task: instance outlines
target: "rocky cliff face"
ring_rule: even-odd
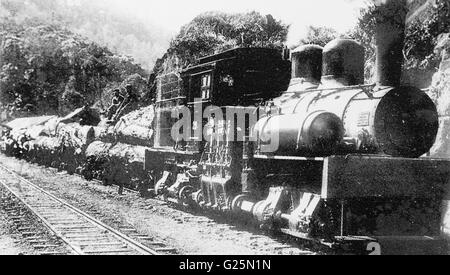
[[[450,158],[450,32],[442,35],[438,38],[438,44],[436,48],[436,54],[441,55],[442,57],[442,61],[438,72],[434,75],[432,85],[430,90],[430,94],[437,104],[438,110],[440,117],[440,125],[441,125],[435,145],[431,151],[431,156],[441,158]]]
[[[435,2],[435,0],[408,0],[407,3],[408,3],[409,13],[407,17],[407,23],[409,23],[413,21],[413,20],[420,19],[426,17],[426,13]]]

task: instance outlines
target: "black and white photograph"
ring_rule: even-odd
[[[176,271],[276,271],[285,257],[344,255],[450,255],[450,0],[441,0],[145,0],[0,0],[0,254],[13,256],[132,255],[163,256],[149,259],[152,265],[169,267]]]

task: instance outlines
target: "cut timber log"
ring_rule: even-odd
[[[111,157],[126,161],[128,163],[144,163],[146,147],[129,145],[129,144],[118,143],[112,147],[109,151],[110,158]]]
[[[86,151],[86,157],[89,162],[86,168],[94,171],[85,171],[86,175],[94,174],[106,168],[107,172],[102,172],[103,176],[102,180],[109,184],[125,184],[123,185],[134,187],[133,182],[140,179],[144,179],[144,161],[146,148],[141,146],[136,146],[120,143],[114,145],[110,143],[106,143],[99,141],[95,141],[89,145]]]
[[[55,152],[59,150],[61,144],[57,138],[48,137],[42,136],[41,136],[36,139],[30,142],[31,148],[35,150],[43,150],[51,152]]]
[[[109,154],[109,150],[112,146],[113,145],[109,143],[105,143],[101,141],[94,141],[87,147],[86,152],[86,157],[106,156],[110,155]]]
[[[105,126],[96,126],[98,127],[93,127],[94,130],[95,140],[101,141],[109,143],[113,143],[115,139],[114,128],[115,127]]]
[[[57,128],[59,123],[59,119],[58,117],[54,117],[46,122],[44,125],[43,134],[44,135],[51,137],[55,137],[57,134]]]
[[[130,113],[120,119],[114,127],[114,131],[118,142],[134,145],[141,146],[149,146],[149,147],[153,145],[153,138],[154,134],[153,127],[154,118],[155,118],[153,106],[149,106]]]
[[[137,125],[127,125],[124,127],[119,127],[117,130],[117,138],[119,142],[129,144],[145,146],[152,146],[153,142],[152,143],[153,137],[153,130],[149,128],[144,127]]]
[[[65,145],[69,147],[82,148],[84,149],[91,143],[95,140],[95,132],[93,126],[82,126],[73,122],[72,124],[59,124],[57,128],[57,134],[59,139],[63,141]]]

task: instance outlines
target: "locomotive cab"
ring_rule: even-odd
[[[192,105],[200,100],[205,103],[209,103],[216,106],[246,106],[275,97],[288,88],[290,77],[290,61],[284,59],[283,54],[280,50],[263,48],[237,48],[218,54],[199,59],[198,64],[183,71],[182,76],[186,93],[187,91],[188,104]]]

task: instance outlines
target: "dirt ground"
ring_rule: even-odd
[[[20,255],[33,254],[30,248],[23,244],[23,240],[20,239],[19,236],[12,233],[10,228],[9,223],[4,214],[0,210],[0,255]]]
[[[172,208],[160,201],[140,198],[137,194],[129,192],[122,196],[118,196],[117,187],[107,187],[95,182],[89,182],[76,175],[69,175],[64,172],[59,172],[54,169],[46,168],[20,160],[10,158],[0,155],[0,162],[57,196],[73,204],[109,225],[116,228],[134,227],[139,233],[148,235],[178,250],[179,254],[196,255],[266,255],[289,254],[313,254],[301,248],[294,247],[290,244],[286,245],[281,241],[265,235],[259,230],[235,222],[231,224],[222,218],[214,218],[194,213],[189,213]]]
[[[11,237],[8,232],[8,228],[7,228],[5,219],[1,214],[0,217],[0,255],[18,255],[22,251]]]

